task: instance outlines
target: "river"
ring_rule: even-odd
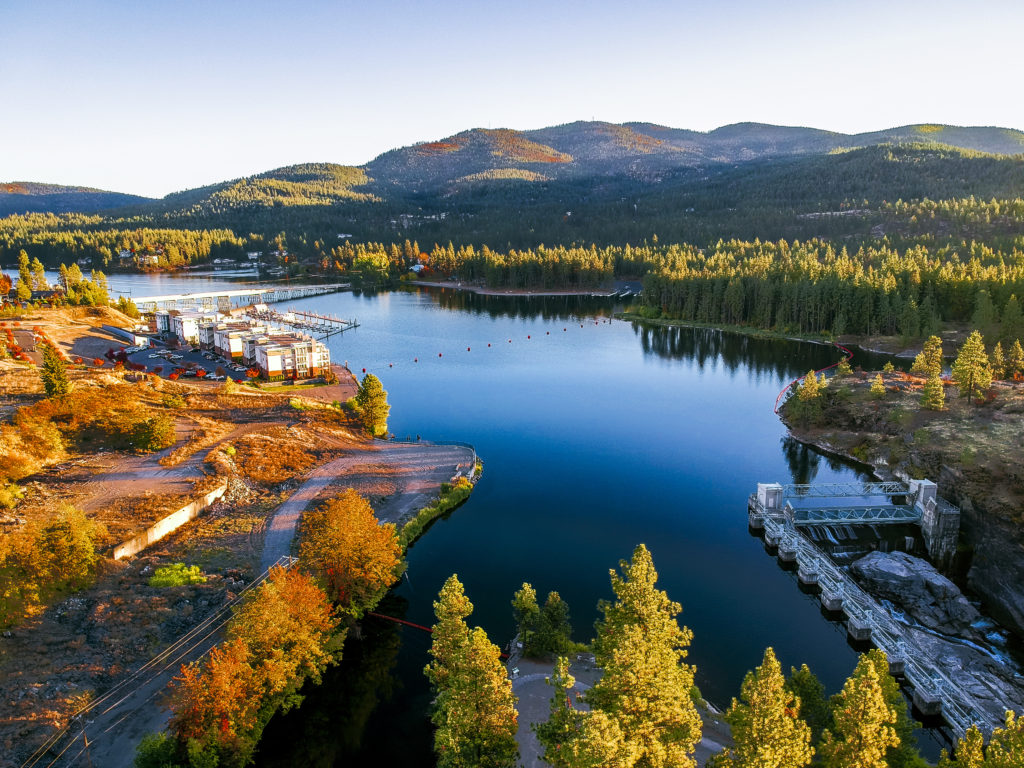
[[[782,570],[746,528],[746,500],[758,481],[799,482],[864,478],[858,469],[791,443],[772,407],[779,389],[795,377],[839,358],[835,348],[810,343],[752,338],[710,330],[643,328],[611,318],[612,300],[569,297],[487,297],[441,288],[367,295],[344,293],[299,300],[285,305],[359,319],[360,327],[329,339],[333,359],[378,375],[392,403],[389,425],[396,436],[472,442],[484,462],[484,474],[469,502],[432,527],[409,552],[408,575],[383,608],[424,626],[433,623],[432,602],[445,579],[456,571],[476,609],[469,621],[484,627],[494,642],[503,646],[514,634],[510,600],[524,580],[533,584],[540,599],[556,589],[571,607],[576,640],[590,640],[598,599],[611,597],[608,572],[641,541],[651,550],[663,589],[684,607],[680,620],[694,632],[690,655],[703,696],[722,708],[737,694],[745,672],[760,663],[765,646],[772,646],[785,669],[807,663],[833,694],[857,663],[842,626],[824,619],[816,598],[799,591],[794,573]],[[367,621],[368,642],[346,648],[346,660],[304,707],[271,723],[261,748],[263,765],[431,766],[428,686],[422,673],[430,637],[416,630],[377,626]],[[218,287],[222,278],[119,276],[110,277],[111,288],[137,295]],[[853,362],[879,366],[882,358],[861,356]],[[934,755],[938,748],[927,734],[925,752]]]

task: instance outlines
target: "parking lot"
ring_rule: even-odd
[[[210,351],[196,351],[188,347],[176,350],[172,350],[161,347],[155,347],[131,352],[126,348],[129,360],[133,363],[146,366],[147,372],[155,372],[165,378],[176,370],[185,369],[179,374],[181,378],[196,378],[196,370],[202,370],[207,373],[203,380],[212,381],[223,381],[229,377],[240,383],[250,378],[246,375],[247,367],[239,362],[227,361]],[[223,369],[221,373],[217,373],[218,369]]]

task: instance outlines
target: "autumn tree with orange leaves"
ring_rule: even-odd
[[[309,575],[274,567],[266,581],[237,610],[228,627],[228,641],[211,652],[205,663],[185,665],[173,683],[171,738],[147,740],[139,749],[143,765],[175,765],[185,761],[192,765],[244,766],[249,762],[265,725],[278,709],[286,710],[299,701],[297,693],[307,679],[319,682],[322,673],[333,660],[343,637],[329,600]]]
[[[306,567],[320,578],[328,594],[338,605],[340,610],[356,618],[374,607],[400,576],[403,568],[402,551],[394,524],[380,523],[367,500],[351,487],[313,511],[306,513],[303,522],[300,559]]]

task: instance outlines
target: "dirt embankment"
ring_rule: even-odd
[[[786,419],[794,436],[802,441],[871,465],[881,477],[930,478],[938,483],[940,495],[962,508],[961,535],[953,576],[982,598],[987,612],[1013,630],[1020,637],[1024,637],[1024,420],[1024,385],[998,381],[993,388],[994,399],[980,406],[959,398],[955,387],[946,386],[946,410],[939,412],[922,409],[919,404],[923,380],[900,373],[883,374],[887,393],[878,400],[868,394],[874,374],[834,379],[824,393],[820,419],[807,424]]]

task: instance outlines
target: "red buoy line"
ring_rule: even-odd
[[[805,378],[810,374],[806,374],[795,379],[785,386],[779,393],[776,399],[773,412],[777,414],[779,410],[781,398],[793,387]],[[836,342],[831,343],[846,355],[845,359],[848,361],[853,358],[853,353],[847,348]],[[816,375],[839,366],[839,361],[830,365],[812,372]]]
[[[598,325],[601,323],[611,323],[610,319],[602,319],[600,320],[595,320],[593,324]],[[394,368],[395,363],[392,362],[387,364],[389,368]],[[471,352],[471,346],[466,346],[466,353]],[[528,334],[526,337],[527,340],[532,340],[532,334]],[[419,360],[418,357],[414,357],[413,362],[418,364]],[[508,344],[513,343],[513,339],[511,338],[507,339]],[[486,347],[490,348],[492,347],[492,343],[488,342]],[[362,368],[363,375],[367,372],[367,368]],[[443,358],[443,353],[438,353],[438,358]],[[550,336],[552,332],[546,331],[545,335]],[[584,328],[585,326],[582,322],[579,328]],[[563,332],[567,332],[567,327],[563,327]]]
[[[434,631],[432,628],[421,625],[405,620],[370,611],[367,611],[366,615],[404,625],[430,633]],[[504,659],[508,659],[508,654],[501,652],[500,657]]]

